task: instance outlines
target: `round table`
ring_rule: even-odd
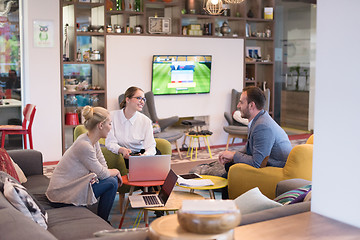
[[[175,240],[199,240],[218,239],[227,240],[234,239],[234,229],[220,234],[197,234],[188,232],[181,228],[178,222],[177,218],[177,214],[173,214],[159,218],[155,220],[150,224],[149,231],[149,235],[150,239],[159,239],[166,240],[170,239]]]
[[[214,184],[215,185],[207,186],[200,186],[202,187],[194,186],[195,187],[187,186],[183,186],[177,185],[181,187],[190,189],[191,192],[194,192],[194,190],[209,190],[210,197],[211,199],[215,199],[214,191],[212,190],[217,189],[219,189],[227,186],[228,184],[228,180],[224,178],[216,176],[206,175],[199,175],[203,178],[201,179],[210,179]]]

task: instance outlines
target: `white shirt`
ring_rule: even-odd
[[[156,143],[154,138],[153,133],[152,121],[146,116],[140,112],[136,112],[132,118],[126,119],[123,111],[124,109],[112,111],[110,114],[112,122],[112,127],[105,141],[105,145],[107,149],[116,154],[118,153],[120,147],[124,147],[136,152],[140,151],[141,149],[145,149],[145,153],[143,155],[156,155]]]

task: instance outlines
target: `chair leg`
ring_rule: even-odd
[[[183,159],[182,156],[181,152],[179,148],[176,140],[174,141],[175,143],[175,145],[179,155],[180,159]]]
[[[226,149],[225,148],[226,152],[228,150],[229,142],[230,142],[231,136],[229,135],[227,140]]]
[[[27,134],[24,134],[22,135],[23,137],[24,149],[27,149]]]
[[[1,135],[1,140],[2,138],[1,144],[1,148],[4,148],[5,140],[5,134],[6,136],[5,132],[2,132]]]
[[[30,131],[28,134],[30,146],[30,149],[33,149],[33,145],[32,134]]]

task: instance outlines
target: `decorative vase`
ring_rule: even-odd
[[[223,23],[220,29],[220,33],[224,36],[229,35],[231,31],[231,28],[230,28],[228,23],[226,21],[224,22]]]

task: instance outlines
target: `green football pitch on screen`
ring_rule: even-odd
[[[177,88],[169,88],[168,85],[171,81],[171,63],[157,63],[153,64],[153,71],[152,90],[155,95],[177,94],[198,93],[208,93],[210,90],[210,79],[211,71],[207,65],[202,63],[194,62],[195,67],[194,70],[193,81],[196,85],[195,87],[181,88],[183,87]]]

